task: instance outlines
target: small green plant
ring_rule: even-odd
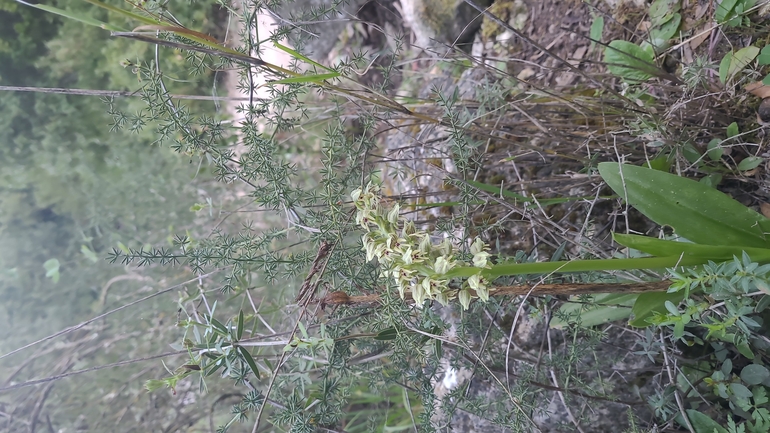
[[[740,49],[734,52],[732,50],[725,55],[720,63],[719,70],[719,79],[722,84],[727,84],[759,55],[760,49],[754,46],[749,46]]]
[[[605,49],[604,54],[604,60],[610,72],[631,84],[637,84],[646,81],[654,76],[657,69],[654,63],[654,50],[652,45],[648,44],[643,48],[638,45],[631,42],[620,40],[612,40]]]
[[[715,18],[718,23],[730,27],[736,27],[750,24],[745,14],[757,4],[756,0],[724,0],[717,5],[715,11]]]
[[[649,44],[653,47],[655,52],[659,53],[668,48],[670,40],[676,37],[682,21],[682,17],[680,13],[681,8],[681,4],[680,0],[655,0],[649,7],[650,28],[649,33]]]
[[[766,45],[766,46],[762,48],[758,56],[757,57],[757,61],[759,66],[765,66],[770,65],[770,45]],[[770,73],[763,78],[762,83],[765,85],[770,85]]]
[[[768,328],[765,322],[767,308],[770,304],[770,265],[759,265],[744,253],[742,257],[718,264],[712,262],[700,268],[692,268],[684,272],[672,271],[672,284],[670,292],[685,294],[683,305],[677,306],[667,300],[665,312],[657,312],[646,321],[670,334],[675,339],[686,345],[711,349],[695,368],[684,368],[682,373],[686,380],[677,380],[678,391],[688,398],[712,401],[728,406],[731,413],[737,415],[738,421],[728,416],[727,430],[721,427],[716,431],[737,432],[765,432],[770,425],[770,413],[767,409],[767,394],[770,389],[770,372],[763,362],[770,347],[763,336]],[[710,431],[716,423],[709,417],[695,410],[686,410],[687,416],[697,431]],[[679,423],[685,425],[681,412]],[[695,291],[699,292],[697,301],[693,296]]]
[[[605,47],[604,54],[604,59],[610,72],[619,77],[630,84],[638,84],[660,74],[659,68],[655,64],[655,56],[668,48],[670,40],[677,36],[678,31],[681,25],[682,17],[680,13],[681,5],[680,0],[655,0],[649,7],[650,26],[648,39],[642,42],[641,46],[624,40],[614,40]]]

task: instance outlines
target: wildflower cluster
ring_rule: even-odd
[[[392,277],[403,300],[405,292],[410,292],[417,305],[422,305],[426,299],[436,300],[446,306],[450,300],[457,297],[466,310],[469,306],[472,298],[477,297],[486,302],[489,297],[488,281],[481,275],[483,269],[490,268],[488,248],[480,238],[476,238],[470,246],[472,257],[472,266],[479,268],[479,272],[463,282],[461,290],[451,289],[449,285],[451,278],[450,269],[470,265],[456,258],[457,248],[447,239],[437,245],[433,244],[428,233],[417,230],[413,222],[399,217],[400,206],[396,203],[390,209],[386,209],[381,205],[378,186],[369,183],[365,188],[356,189],[351,195],[357,209],[356,222],[366,231],[362,239],[368,262],[376,257],[388,277]]]

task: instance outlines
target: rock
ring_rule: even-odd
[[[770,98],[763,99],[758,108],[758,116],[759,120],[763,123],[770,123]]]
[[[415,45],[420,48],[436,48],[444,44],[466,43],[471,41],[474,33],[478,30],[482,22],[481,14],[462,0],[400,0],[405,23],[410,27],[415,37]],[[490,5],[490,0],[477,0],[476,4],[484,8]]]

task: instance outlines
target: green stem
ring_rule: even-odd
[[[707,258],[687,256],[686,257],[675,256],[668,257],[585,260],[527,263],[493,265],[490,269],[483,270],[482,275],[487,278],[492,279],[503,276],[530,274],[546,274],[550,273],[622,270],[672,268],[670,267],[701,265],[708,262]],[[478,273],[480,268],[470,267],[458,267],[450,271],[447,275],[451,278],[459,277],[466,278]]]

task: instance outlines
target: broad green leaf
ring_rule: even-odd
[[[766,45],[766,46],[762,48],[760,53],[757,59],[760,66],[761,65],[766,65],[770,64],[770,45]]]
[[[733,10],[728,16],[728,20],[723,24],[728,27],[735,27],[739,26],[743,23],[744,13],[746,9],[747,4],[746,3],[751,0],[739,0],[735,6]]]
[[[770,376],[770,372],[767,367],[759,364],[750,364],[743,368],[740,374],[741,379],[745,382],[750,385],[757,385],[761,383]]]
[[[739,128],[736,122],[733,122],[727,127],[726,132],[728,138],[731,138],[736,136],[739,135]]]
[[[719,78],[721,83],[724,84],[727,82],[728,74],[730,67],[732,59],[732,50],[731,52],[726,53],[720,63],[719,70]]]
[[[618,76],[631,83],[642,82],[647,80],[652,77],[657,69],[653,62],[654,56],[652,49],[646,50],[637,45],[627,41],[619,40],[614,40],[605,48],[604,59],[610,72]]]
[[[681,6],[679,0],[654,0],[649,8],[649,15],[651,24],[656,27],[667,22],[672,19],[673,15],[681,9]]]
[[[724,149],[721,146],[721,140],[715,138],[710,141],[707,146],[707,155],[712,161],[716,161],[720,160],[724,153]]]
[[[770,74],[768,74],[762,81],[763,84],[767,86],[770,86]]]
[[[724,23],[726,19],[730,16],[739,0],[723,0],[716,6],[715,15],[716,21],[720,24]]]
[[[629,321],[629,325],[642,328],[650,325],[646,319],[653,316],[657,312],[663,314],[666,309],[665,302],[678,303],[684,298],[684,292],[680,292],[671,293],[661,292],[647,292],[639,294],[637,299],[633,306],[632,311],[634,318]]]
[[[621,245],[641,251],[645,253],[660,257],[700,258],[717,262],[732,260],[734,256],[741,257],[743,252],[747,253],[753,261],[764,262],[770,261],[770,249],[738,246],[718,245],[708,245],[659,239],[640,235],[614,233],[612,238]]]
[[[580,325],[585,327],[596,326],[614,321],[628,318],[631,314],[632,309],[630,308],[634,303],[639,295],[637,294],[610,293],[606,294],[595,295],[591,297],[594,302],[601,306],[585,311],[583,310],[585,305],[581,303],[566,303],[559,309],[560,314],[553,318],[550,324],[553,328],[562,328],[570,323],[562,320],[558,317],[580,317],[579,321]]]
[[[738,352],[747,358],[751,360],[752,360],[756,357],[755,356],[750,347],[746,341],[742,341],[735,343],[738,351]]]
[[[651,43],[655,48],[657,53],[668,47],[668,41],[676,36],[681,23],[681,15],[677,12],[667,21],[659,27],[653,28],[650,32],[650,39]]]
[[[749,389],[745,385],[736,382],[729,385],[730,389],[734,395],[738,397],[743,399],[747,399],[753,397],[753,395]]]
[[[760,226],[768,227],[770,220],[720,192],[695,181],[659,171],[630,165],[606,162],[599,164],[599,172],[608,185],[631,205],[658,224],[672,226],[677,234],[693,242],[708,245],[722,245],[763,248],[770,246]]]
[[[593,50],[595,46],[597,41],[601,43],[603,33],[604,25],[604,16],[600,15],[595,16],[589,31],[589,36],[591,40],[590,49]]]
[[[750,156],[741,161],[738,165],[737,169],[740,171],[746,171],[751,170],[755,168],[760,165],[763,161],[762,157]]]
[[[729,377],[732,373],[733,366],[732,361],[730,358],[726,358],[723,363],[720,370],[724,376],[725,377]]]
[[[708,416],[696,410],[688,409],[686,412],[687,416],[695,431],[695,433],[728,433],[726,429],[722,427]],[[682,425],[686,425],[682,419],[677,421]]]
[[[724,85],[733,78],[737,73],[741,71],[752,61],[756,58],[759,53],[759,48],[754,46],[750,46],[741,49],[736,52],[731,51],[727,53],[720,64],[719,74],[720,76],[720,80]]]
[[[85,245],[81,245],[80,247],[80,251],[87,259],[91,261],[91,263],[95,263],[99,261],[99,259],[93,251]]]
[[[728,73],[728,77],[732,77],[743,69],[756,58],[760,51],[759,47],[753,46],[748,46],[737,51],[735,54],[730,66],[730,69]]]

